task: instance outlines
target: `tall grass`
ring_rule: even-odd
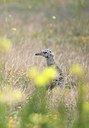
[[[1,34],[0,43],[0,128],[88,128],[89,126],[89,72],[89,38],[89,33],[88,29],[89,25],[88,20],[88,1],[82,0],[68,2],[59,0],[52,0],[48,1],[34,0],[33,1],[29,0],[18,0],[13,2],[12,0],[6,0],[0,1],[1,5],[0,8],[1,12],[0,21],[0,36]],[[27,77],[27,71],[32,67],[37,66],[37,69],[43,69],[45,66],[44,60],[39,58],[35,58],[34,53],[39,50],[45,48],[50,48],[55,52],[55,57],[59,64],[62,64],[66,82],[67,84],[64,90],[59,87],[55,87],[52,91],[46,90],[45,86],[38,85],[38,83],[44,83],[45,79],[43,77],[42,81],[35,82]],[[39,76],[42,76],[42,71]],[[35,77],[34,80],[38,80]],[[3,2],[5,6],[2,5]]]
[[[5,128],[14,128],[12,127],[21,128],[26,128],[30,127],[35,128],[33,127],[50,128],[54,128],[65,127],[76,128],[80,127],[83,128],[87,128],[89,125],[89,117],[88,119],[89,111],[89,103],[85,98],[85,94],[84,89],[85,89],[84,85],[83,85],[79,83],[78,97],[76,106],[75,111],[76,109],[76,115],[74,112],[74,110],[69,111],[65,103],[62,98],[61,101],[57,104],[59,104],[56,108],[52,108],[50,109],[47,104],[47,99],[46,99],[47,94],[45,88],[38,88],[34,91],[33,95],[29,98],[27,103],[25,103],[23,107],[20,108],[20,112],[18,108],[15,109],[17,110],[13,110],[14,114],[10,115],[9,108],[3,103],[4,104],[0,104],[0,127]],[[70,116],[70,115],[72,112],[72,120]],[[15,113],[18,112],[18,114]],[[75,115],[75,117],[73,116]],[[13,121],[10,121],[11,120]]]

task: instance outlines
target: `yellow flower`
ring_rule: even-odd
[[[84,71],[82,67],[78,64],[73,64],[71,68],[70,69],[70,73],[74,75],[83,76],[84,75]]]
[[[49,68],[45,68],[42,72],[40,72],[35,68],[30,69],[28,72],[28,77],[33,79],[37,87],[38,86],[45,86],[51,82],[57,75],[57,72],[55,68],[53,67],[47,67]]]
[[[12,44],[10,40],[6,38],[1,38],[0,41],[0,52],[4,52],[10,50],[12,46]]]
[[[36,85],[39,86],[45,86],[48,82],[42,75],[38,75],[37,78],[34,79]]]
[[[44,77],[50,80],[50,79],[54,79],[57,75],[57,71],[53,65],[52,67],[46,68],[45,69],[43,72],[42,76],[43,74],[43,78]]]

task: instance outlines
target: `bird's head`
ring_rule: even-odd
[[[54,56],[54,55],[50,49],[45,49],[40,52],[34,54],[37,56],[42,56],[46,58],[49,58]]]

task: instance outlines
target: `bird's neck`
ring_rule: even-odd
[[[48,66],[55,65],[55,61],[52,55],[51,57],[47,58],[47,64]]]

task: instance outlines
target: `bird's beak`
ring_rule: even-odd
[[[35,53],[36,57],[37,56],[41,55],[41,53]]]

